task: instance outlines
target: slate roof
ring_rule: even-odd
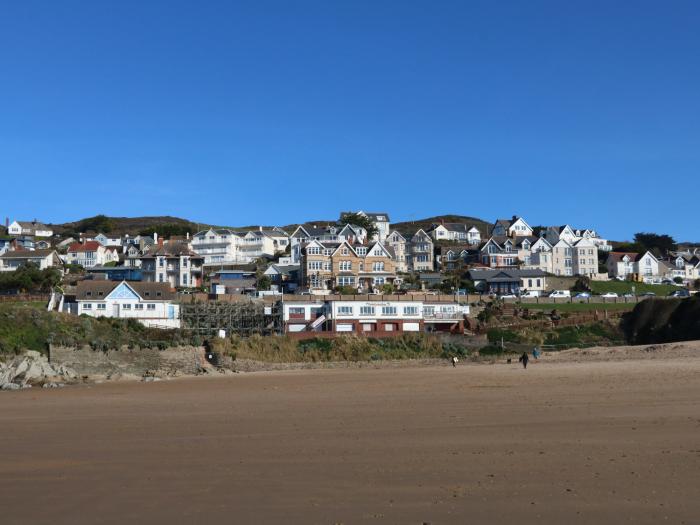
[[[175,300],[177,296],[176,292],[170,287],[169,283],[149,282],[130,281],[127,283],[143,300],[150,301],[168,301]],[[76,300],[102,300],[110,294],[113,290],[124,282],[112,281],[90,280],[83,280],[78,283],[76,289]]]

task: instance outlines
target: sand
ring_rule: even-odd
[[[275,371],[144,383],[119,383],[0,393],[0,523],[282,523],[286,524],[493,523],[700,523],[700,355],[664,349],[597,360],[549,356],[524,370],[516,364]]]

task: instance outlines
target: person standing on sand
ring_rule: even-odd
[[[458,363],[458,358],[455,356],[453,356],[451,360],[452,362],[453,367],[456,367],[457,361]]]
[[[523,366],[526,370],[529,359],[527,352],[524,352],[520,358],[519,357],[519,361],[523,364]]]

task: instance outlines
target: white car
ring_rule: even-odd
[[[530,290],[521,294],[521,298],[532,298],[539,297],[540,295],[540,291],[534,290]]]
[[[608,292],[606,293],[601,295],[602,298],[617,298],[619,297],[617,293],[613,292]]]
[[[553,290],[549,295],[549,297],[554,298],[570,298],[571,294],[569,290]]]

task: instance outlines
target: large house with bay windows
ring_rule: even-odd
[[[346,241],[338,242],[323,242],[315,240],[301,245],[300,276],[300,289],[316,294],[327,294],[338,287],[352,287],[360,293],[368,293],[379,289],[386,284],[393,284],[396,279],[395,256],[392,249],[379,242],[370,245],[352,244]]]
[[[190,250],[186,243],[169,243],[154,247],[139,258],[143,281],[150,282],[168,283],[172,288],[195,288],[202,285],[202,269],[205,258]]]

